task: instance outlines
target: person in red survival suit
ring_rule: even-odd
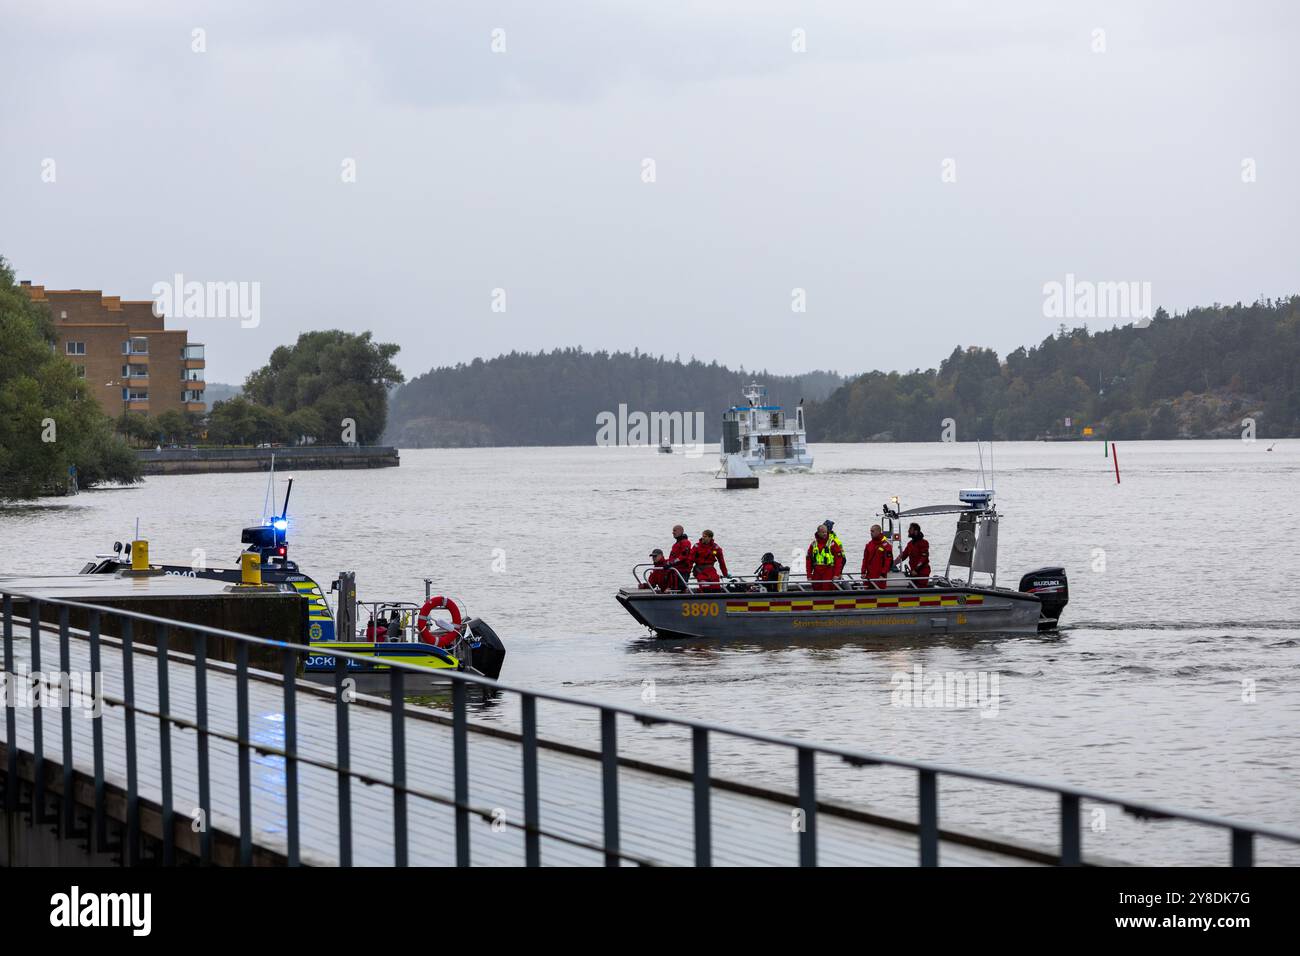
[[[767,552],[762,557],[761,565],[755,570],[755,577],[757,582],[756,589],[770,591],[778,591],[782,573],[788,571],[788,567],[776,562],[773,552]]]
[[[887,576],[893,564],[892,547],[888,539],[884,536],[880,525],[873,525],[870,530],[871,536],[865,547],[861,573],[868,587],[882,589],[887,586]]]
[[[696,579],[700,582],[700,591],[722,591],[718,571],[713,565],[717,563],[723,576],[729,576],[722,549],[714,542],[713,533],[706,529],[691,552],[691,559]]]
[[[916,587],[928,587],[928,579],[931,573],[928,542],[924,537],[919,524],[911,523],[908,530],[909,542],[899,556],[900,561],[906,560],[908,564],[908,576],[913,579],[911,583]]]
[[[681,525],[673,526],[672,534],[675,539],[668,556],[668,567],[674,569],[677,573],[668,572],[671,585],[670,590],[685,590],[685,583],[689,581],[692,569],[692,544]]]
[[[646,581],[642,583],[641,587],[659,591],[671,591],[675,582],[675,576],[669,566],[661,549],[654,549],[649,555],[655,567],[646,575]]]
[[[833,582],[842,572],[845,560],[841,546],[830,538],[828,527],[824,523],[816,528],[815,537],[806,554],[806,575],[812,583],[812,590],[833,590],[835,586]]]

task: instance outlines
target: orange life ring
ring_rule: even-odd
[[[463,621],[458,605],[452,600],[441,596],[433,596],[428,599],[421,608],[417,620],[417,628],[420,639],[426,643],[432,643],[438,646],[444,646],[451,642],[452,635],[444,631],[435,632],[431,627],[430,616],[431,611],[437,609],[445,609],[450,612],[453,626],[458,625]]]

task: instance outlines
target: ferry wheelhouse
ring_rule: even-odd
[[[742,391],[747,404],[733,406],[723,414],[720,466],[725,470],[729,456],[739,456],[750,469],[810,469],[814,461],[807,448],[804,407],[801,400],[791,420],[781,406],[769,404],[765,385],[750,384]]]

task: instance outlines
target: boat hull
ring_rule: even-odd
[[[1042,602],[1032,594],[974,587],[894,588],[873,591],[697,592],[673,594],[623,590],[616,597],[632,616],[663,638],[738,639],[794,639],[811,636],[860,636],[989,633],[1036,633],[1040,628]]]

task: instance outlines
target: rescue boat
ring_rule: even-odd
[[[368,661],[347,660],[348,674],[386,673],[393,659],[435,670],[467,670],[496,680],[506,655],[503,644],[492,628],[479,618],[465,615],[456,600],[431,594],[431,580],[426,578],[424,604],[385,600],[359,603],[356,598],[355,573],[341,572],[329,590],[339,593],[337,617],[319,583],[290,559],[288,540],[288,502],[294,479],[290,479],[282,511],[260,524],[243,528],[241,539],[246,553],[256,553],[262,583],[303,596],[308,606],[308,641],[312,651],[305,659],[305,674],[334,673],[337,658],[330,651],[343,651],[366,657]],[[165,575],[181,575],[241,584],[244,571],[240,563],[226,564],[197,561],[185,565],[151,561]],[[81,574],[113,574],[131,566],[131,544],[118,541],[111,553],[101,554],[81,568]],[[447,620],[435,615],[434,611],[446,611]]]
[[[962,490],[960,503],[899,510],[896,499],[880,511],[882,531],[894,542],[908,522],[922,517],[957,515],[957,527],[944,573],[923,578],[910,577],[895,569],[889,573],[882,589],[852,573],[814,585],[804,574],[781,573],[775,580],[740,575],[714,585],[711,590],[674,572],[676,589],[669,590],[650,585],[648,576],[654,565],[637,565],[632,571],[638,587],[621,589],[615,597],[632,617],[662,638],[728,639],[789,639],[804,636],[914,636],[924,634],[1035,633],[1056,628],[1068,601],[1068,579],[1063,566],[1042,567],[1022,575],[1017,590],[997,585],[997,547],[999,520],[991,489]]]

